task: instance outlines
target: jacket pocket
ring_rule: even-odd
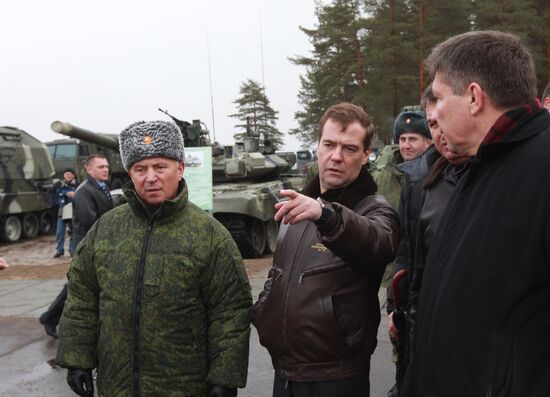
[[[505,397],[512,396],[513,367],[514,345],[514,338],[510,335],[501,334],[496,336],[492,355],[490,363],[489,379],[486,397]]]
[[[332,295],[321,299],[322,306],[325,316],[325,334],[331,337],[325,339],[326,342],[331,351],[341,357],[345,355],[348,350],[345,339],[345,334],[343,333],[341,325],[338,318],[338,314],[334,307]]]
[[[323,266],[307,270],[302,272],[299,277],[298,281],[300,284],[304,282],[306,278],[321,275],[327,273],[344,269],[349,268],[348,264],[342,263],[339,264]]]
[[[160,259],[154,263],[148,263],[145,271],[144,280],[144,292],[147,297],[152,297],[158,294],[160,290],[162,279],[163,270],[164,264],[164,260]]]
[[[369,319],[368,310],[367,294],[366,291],[367,287],[363,284],[359,284],[353,287],[332,296],[333,308],[337,322],[341,331],[344,336],[346,346],[349,352],[355,354],[362,352],[361,348],[365,342],[367,337],[367,332],[368,322],[375,320]]]

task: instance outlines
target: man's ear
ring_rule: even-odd
[[[484,92],[479,84],[475,82],[471,82],[468,86],[467,91],[469,102],[470,114],[474,115],[482,111],[484,106],[486,105],[485,101]]]
[[[178,176],[180,180],[183,176],[185,168],[185,163],[182,161],[180,161],[178,165]]]
[[[546,97],[543,102],[543,107],[547,109],[549,112],[550,110],[550,97]]]
[[[362,160],[362,165],[364,165],[368,162],[369,156],[372,150],[370,146],[369,148],[368,147],[364,152],[364,158]]]

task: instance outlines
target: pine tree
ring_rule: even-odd
[[[375,124],[378,128],[377,134],[384,142],[389,143],[393,134],[393,121],[403,106],[417,104],[419,100],[419,88],[418,69],[419,57],[417,48],[418,32],[418,20],[412,12],[408,2],[403,0],[390,0],[386,2],[374,1],[365,2],[370,16],[367,22],[368,32],[365,42],[369,64],[367,78],[368,84],[367,91],[367,110],[373,117]]]
[[[530,50],[536,67],[539,91],[546,85],[550,76],[550,27],[549,23],[550,19],[549,1],[515,0],[475,0],[475,28],[479,30],[489,29],[510,32],[518,35]]]
[[[283,133],[277,129],[276,124],[278,112],[272,108],[262,86],[257,82],[251,79],[248,79],[240,85],[239,96],[234,102],[238,112],[229,116],[235,118],[241,122],[234,126],[241,131],[234,134],[234,139],[239,141],[243,139],[247,129],[265,139],[269,139],[274,149],[277,150],[283,145]]]
[[[364,18],[361,11],[361,2],[356,0],[336,0],[327,6],[318,2],[315,11],[318,21],[317,25],[311,29],[299,27],[309,38],[312,45],[311,56],[296,56],[290,59],[294,64],[306,67],[305,75],[301,76],[301,88],[298,95],[299,101],[304,109],[295,113],[295,118],[299,126],[289,132],[299,137],[305,147],[317,141],[318,137],[318,122],[325,110],[331,105],[345,101],[364,106],[366,81],[365,79],[366,67],[362,37],[365,33],[364,26]]]

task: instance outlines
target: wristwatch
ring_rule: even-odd
[[[314,221],[315,225],[322,226],[326,224],[332,215],[334,211],[330,203],[326,204],[319,196],[316,200],[320,204],[321,208],[322,211],[321,216],[318,220]]]

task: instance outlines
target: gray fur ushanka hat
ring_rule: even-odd
[[[159,157],[173,159],[179,161],[184,161],[184,144],[182,134],[176,125],[170,122],[162,121],[139,121],[130,125],[120,133],[119,140],[119,148],[124,168],[128,171],[133,164],[146,158]]]

